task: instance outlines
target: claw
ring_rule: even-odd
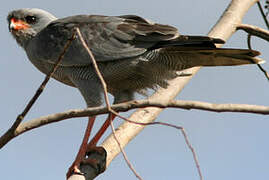
[[[80,162],[80,164],[77,164],[73,163],[69,169],[66,175],[67,179],[74,174],[82,175],[85,176],[86,179],[92,179],[105,171],[106,167],[106,160],[107,154],[104,148],[103,147],[99,147],[93,146],[92,147],[88,147],[86,153],[87,158],[82,159]]]
[[[92,166],[96,171],[98,175],[104,172],[106,168],[106,160],[107,154],[106,150],[102,147],[101,147],[91,146],[93,147],[88,148],[86,153],[87,157],[87,158],[83,160],[81,164],[84,164]]]
[[[68,171],[66,175],[66,179],[68,179],[71,175],[76,174],[80,175],[84,175],[84,173],[83,173],[79,170],[78,165],[72,164],[70,168],[69,167]]]

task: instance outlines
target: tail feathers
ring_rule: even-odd
[[[179,64],[177,65],[182,64],[186,66],[186,67],[203,66],[230,66],[250,64],[260,64],[265,62],[265,61],[255,56],[261,55],[260,54],[260,52],[252,50],[242,49],[217,48],[204,48],[206,49],[200,48],[195,48],[191,47],[191,48],[186,47],[186,48],[182,47],[178,48],[177,47],[174,47],[170,48],[164,48],[162,49],[165,54],[166,58],[168,55],[170,60],[171,58],[175,61],[179,61],[174,63]]]

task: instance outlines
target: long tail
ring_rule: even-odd
[[[164,56],[161,58],[163,62],[165,58],[170,61],[171,65],[175,63],[176,66],[183,65],[187,68],[197,66],[230,66],[250,64],[260,64],[266,62],[258,57],[255,57],[261,54],[257,51],[244,49],[214,48],[208,48],[202,49],[204,48],[189,47],[183,48],[185,47],[171,47],[169,48],[163,48],[159,53],[160,57]]]

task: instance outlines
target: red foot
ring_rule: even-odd
[[[96,146],[101,137],[105,132],[110,125],[110,122],[114,120],[116,116],[117,115],[115,115],[111,113],[109,113],[109,115],[106,120],[102,126],[96,134],[91,140],[88,144],[87,148],[90,149],[92,147]]]
[[[87,144],[91,131],[93,125],[95,120],[95,116],[93,117],[89,117],[88,124],[83,138],[82,143],[79,150],[77,155],[74,161],[68,171],[66,175],[67,179],[73,174],[82,174],[80,170],[79,171],[80,164],[83,160],[85,157],[87,149]]]
[[[69,169],[66,175],[66,177],[67,179],[74,174],[85,175],[87,178],[87,174],[82,173],[79,168],[84,165],[89,165],[93,168],[95,173],[93,177],[95,177],[104,172],[106,168],[106,156],[107,154],[104,148],[102,147],[98,147],[94,146],[89,149],[88,149],[86,154],[87,154],[88,157],[81,160],[80,164],[75,164],[76,162],[73,163]],[[91,175],[90,177],[92,177]]]

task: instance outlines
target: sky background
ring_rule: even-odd
[[[16,0],[10,1],[2,0],[0,8],[0,96],[0,136],[7,130],[32,96],[44,77],[28,60],[25,53],[16,43],[9,33],[6,18],[8,12],[14,9],[28,7],[33,7],[45,9],[58,17],[64,17],[79,14],[97,14],[112,15],[135,14],[163,24],[169,24],[177,27],[182,34],[206,35],[231,0],[206,0],[202,1],[188,0],[169,0],[163,1],[149,0],[145,1],[139,0],[134,1],[120,0],[115,1],[95,0],[58,1],[52,0],[41,1],[27,0]],[[178,109],[167,109],[158,117],[158,121],[168,122],[184,127],[197,154],[203,175],[205,180],[215,180],[240,179],[249,180],[254,179],[265,180],[269,179],[269,156],[268,129],[269,125],[268,116],[236,113],[216,113],[193,110],[189,111]],[[86,124],[88,118],[79,118],[52,124],[26,133],[12,140],[0,152],[0,161],[1,177],[6,180],[18,179],[22,180],[35,179],[42,180],[53,179],[65,179],[65,173],[72,162],[80,145]],[[199,179],[192,155],[179,131],[166,127],[152,126],[147,128],[133,140],[125,149],[128,156],[138,173],[146,180],[180,179],[189,180]],[[176,99],[207,101],[215,103],[238,103],[268,105],[269,96],[268,92],[269,83],[255,65],[239,67],[203,68],[190,82]],[[85,107],[85,103],[77,90],[52,80],[48,84],[44,92],[26,117],[25,121],[45,115],[72,109]],[[101,180],[116,179],[136,179],[120,154],[111,164],[105,173],[96,178]],[[266,28],[256,5],[246,15],[243,22]],[[245,32],[237,32],[227,42],[224,47],[247,48]],[[261,58],[269,61],[268,42],[253,37],[252,47],[262,52]],[[100,116],[97,121],[95,131],[103,121],[105,116]],[[263,66],[269,71],[268,63]]]

